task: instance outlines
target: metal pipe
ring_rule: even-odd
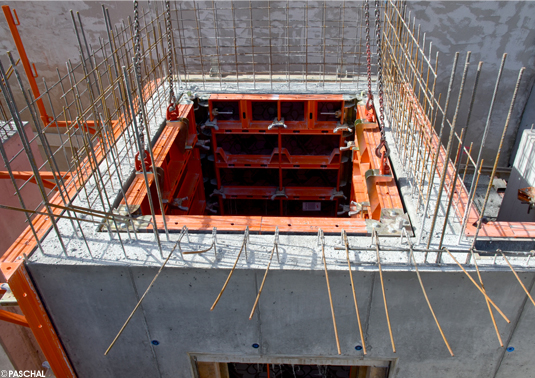
[[[165,213],[162,197],[162,193],[156,171],[155,162],[152,146],[150,142],[150,132],[148,126],[148,118],[146,114],[145,109],[143,98],[143,91],[139,76],[135,74],[139,101],[140,99],[139,108],[145,121],[144,123],[145,127],[145,131],[149,140],[149,143],[147,143],[147,148],[153,165],[152,169],[154,177],[154,181],[156,189],[159,204],[162,215],[162,218],[165,232],[168,242],[170,240]],[[141,165],[144,166],[144,164]]]
[[[235,269],[242,252],[244,249],[246,245],[247,241],[247,234],[245,234],[243,240],[240,250],[232,268],[220,292],[215,301],[209,311],[213,311],[215,307],[219,301],[226,288]]]
[[[468,71],[471,52],[467,51],[466,59],[464,69],[461,81],[457,103],[452,123],[450,127],[450,133],[444,157],[443,166],[437,197],[428,239],[427,248],[430,246],[432,239],[437,217],[441,202],[441,198],[445,184],[445,181],[449,165],[451,151],[453,144],[453,137],[455,133],[455,128],[459,110],[461,103],[466,77]],[[441,148],[441,143],[439,137],[437,149],[437,158]],[[443,117],[443,123],[447,116],[445,110]]]
[[[412,244],[408,235],[405,229],[402,229],[405,233],[410,252],[410,255],[413,261],[416,273],[423,293],[429,308],[435,321],[441,335],[452,357],[454,356],[453,352],[446,338],[435,313],[428,297],[419,272],[416,260],[414,256],[412,248]]]
[[[498,328],[495,319],[492,309],[490,306],[489,300],[485,297],[486,304],[496,333],[500,346],[503,347],[503,342]],[[486,293],[479,268],[476,260],[474,257],[474,262],[479,281],[482,289]],[[473,255],[473,250],[471,250],[469,255]]]
[[[526,294],[529,298],[535,307],[535,301],[528,290],[527,289],[515,270],[505,255],[502,251],[500,251],[504,259],[510,268],[517,279],[519,283],[522,287]]]
[[[267,276],[271,263],[275,250],[278,249],[278,242],[277,238],[275,238],[273,247],[270,256],[268,264],[260,287],[258,292],[251,312],[249,318],[249,320],[251,320],[253,316],[259,301],[260,296],[262,292]]]
[[[130,321],[134,314],[140,306],[142,302],[154,284],[156,280],[169,260],[178,245],[178,240],[173,247],[171,251],[164,262],[151,282],[129,316],[110,345],[105,352],[104,355],[107,355],[118,339]]]
[[[12,172],[8,157],[4,148],[4,144],[2,139],[0,137],[0,153],[4,162],[4,164],[7,170],[9,175],[19,202],[23,209],[26,209],[26,206]],[[38,247],[41,252],[45,254],[41,244],[40,238],[39,238],[35,229],[32,221],[28,213],[25,213],[27,221],[29,225]]]
[[[476,287],[501,315],[507,323],[510,323],[510,321],[501,310],[494,302],[493,300],[489,298],[484,289],[481,288],[475,281],[472,277],[458,261],[446,247],[442,247],[449,255],[454,261],[462,270],[465,274]]]

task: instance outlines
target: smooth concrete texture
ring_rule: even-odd
[[[317,357],[346,360],[393,361],[390,377],[403,378],[431,377],[440,372],[449,377],[528,377],[534,366],[531,344],[535,312],[512,273],[482,273],[487,293],[512,321],[509,325],[495,312],[496,320],[506,347],[514,345],[515,351],[509,354],[500,348],[483,296],[462,273],[423,273],[422,278],[438,318],[455,354],[450,357],[427,306],[414,272],[386,272],[383,277],[397,353],[392,352],[386,321],[378,272],[354,272],[355,288],[364,328],[368,356],[353,348],[361,344],[348,272],[334,269],[329,275],[342,353],[337,353],[325,279],[323,270],[280,271],[275,262],[268,275],[257,311],[252,320],[248,320],[264,270],[240,269],[235,271],[219,303],[211,313],[210,308],[227,277],[228,269],[169,268],[164,270],[119,340],[107,357],[102,355],[157,271],[156,267],[88,266],[68,266],[31,263],[28,268],[79,376],[118,377],[192,377],[190,354],[205,354],[239,358]],[[534,273],[521,273],[522,281],[531,289],[535,278]],[[158,340],[159,346],[152,345],[151,340]],[[261,348],[251,348],[257,342]]]

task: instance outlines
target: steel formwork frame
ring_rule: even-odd
[[[52,85],[43,82],[44,90],[24,99],[10,97],[11,88],[18,84],[24,94],[22,82],[18,79],[17,61],[11,57],[12,66],[2,73],[2,113],[8,126],[15,124],[20,128],[22,119],[32,120],[38,135],[26,144],[41,140],[48,157],[47,162],[28,173],[11,171],[9,158],[2,156],[7,170],[0,174],[11,179],[18,194],[21,188],[14,179],[25,179],[24,185],[38,185],[44,195],[37,209],[26,209],[22,198],[19,210],[26,212],[29,226],[3,256],[0,268],[24,315],[16,321],[30,327],[56,375],[60,377],[74,377],[75,372],[25,266],[25,258],[41,248],[40,243],[49,232],[55,232],[61,241],[61,233],[53,227],[55,221],[63,218],[71,220],[73,235],[85,239],[79,222],[109,223],[101,228],[111,239],[135,236],[136,228],[118,232],[117,222],[132,221],[132,215],[114,215],[112,203],[116,195],[122,196],[126,206],[142,204],[153,179],[152,174],[147,181],[136,175],[132,186],[124,190],[137,149],[131,113],[144,112],[147,126],[157,124],[165,109],[166,50],[163,31],[164,13],[157,9],[143,12],[143,80],[136,84],[131,63],[133,39],[132,22],[113,28],[107,9],[103,9],[108,38],[95,49],[86,43],[80,14],[71,14],[80,49],[80,63],[66,62],[67,75],[58,73],[58,81]],[[260,52],[262,48],[273,48],[272,24],[266,26],[269,33],[266,46],[255,44],[253,6],[220,8],[214,2],[209,10],[215,21],[213,43],[203,46],[202,30],[185,22],[185,12],[192,11],[197,25],[201,8],[183,9],[180,2],[173,10],[173,22],[177,26],[173,40],[173,56],[183,96],[188,97],[188,87],[199,84],[211,93],[228,91],[227,83],[235,83],[237,90],[227,95],[246,103],[236,92],[259,89],[266,82],[272,91],[286,91],[278,83],[287,83],[289,91],[307,91],[315,85],[328,91],[348,92],[359,86],[363,71],[363,29],[360,5],[340,3],[336,24],[342,36],[338,38],[323,35],[320,51],[310,44],[308,34],[314,27],[308,17],[309,5],[303,5],[303,29],[307,36],[298,51],[305,60],[304,69],[296,69],[290,58],[293,54],[289,36],[290,20],[272,20],[285,23],[286,51]],[[478,235],[489,237],[535,238],[535,223],[493,222],[482,224],[482,216],[473,206],[471,194],[457,177],[462,157],[478,171],[482,163],[480,158],[473,159],[464,143],[463,134],[455,132],[455,122],[446,117],[448,105],[441,105],[441,97],[435,93],[438,64],[415,23],[407,20],[405,5],[390,0],[384,8],[382,48],[384,53],[387,114],[393,141],[406,168],[425,220],[431,201],[432,184],[437,175],[449,198],[447,212],[454,205],[455,215],[466,224],[466,236],[474,236],[471,253]],[[144,231],[177,230],[187,223],[190,230],[250,231],[259,233],[290,232],[319,233],[318,218],[296,217],[246,217],[195,215],[169,215],[164,208],[163,214],[153,214],[153,220]],[[380,134],[377,123],[363,122],[356,125],[353,155],[353,188],[365,188],[367,170],[377,170],[382,162],[373,152],[379,142]],[[403,208],[394,180],[351,193],[351,201],[370,204],[370,218],[377,218],[382,208]],[[218,36],[217,12],[230,12],[232,22],[242,12],[250,12],[250,43],[246,43],[251,62],[240,62],[237,53],[239,45],[234,26],[222,29],[234,30],[234,37]],[[321,232],[330,233],[370,234],[364,218],[358,213],[352,218],[321,218]],[[161,138],[152,148],[155,166],[162,163],[170,146]],[[193,105],[180,105],[180,114],[194,126]],[[15,21],[9,9],[3,8],[15,38],[21,41]],[[19,53],[30,82],[35,84],[35,75],[23,53]],[[109,194],[105,190],[113,174],[119,177],[120,188]],[[88,207],[72,207],[72,198],[85,195]],[[331,49],[339,49],[341,60],[335,62],[325,59]],[[98,182],[96,193],[88,193],[85,184],[92,177]],[[355,57],[354,67],[347,73],[342,69],[347,56]],[[233,42],[233,53],[225,54],[221,43],[227,39]],[[275,53],[287,59],[278,69],[271,60]],[[350,9],[358,14],[351,25],[342,9]],[[56,161],[64,154],[69,170],[60,170]],[[55,150],[48,141],[52,133],[62,141]],[[164,127],[161,135],[173,140],[173,126]],[[356,104],[357,119],[366,119],[364,106]],[[325,58],[313,69],[309,60],[312,56]],[[225,69],[229,64],[236,68],[234,74],[224,77]],[[197,39],[188,40],[185,31],[198,31]],[[128,96],[137,100],[142,96],[142,104],[129,105]],[[208,64],[202,60],[208,56],[218,57],[217,62]],[[447,147],[440,145],[441,136],[451,137]],[[328,11],[324,3],[322,20],[330,22]],[[188,147],[196,145],[196,136],[191,131]],[[459,146],[454,163],[450,159],[455,144]],[[438,204],[432,215],[433,226],[440,211]],[[261,63],[261,56],[269,57],[269,63]],[[72,159],[67,156],[66,148],[72,149]],[[346,37],[350,30],[356,35],[353,39]],[[221,154],[222,160],[215,164],[229,164]],[[426,249],[430,250],[432,240],[429,236]],[[280,137],[284,132],[280,129],[273,133]],[[443,122],[437,134],[438,118]],[[29,153],[27,146],[18,154]],[[272,15],[270,2],[266,13]],[[215,49],[213,53],[203,54],[208,49]],[[282,154],[278,154],[280,171]],[[265,191],[260,196],[273,195]],[[126,75],[120,69],[124,64]],[[287,2],[287,15],[291,5]]]
[[[190,230],[210,230],[216,227],[221,231],[234,231],[245,226],[254,232],[274,232],[273,227],[264,227],[265,221],[279,226],[279,230],[285,232],[316,232],[319,228],[317,218],[286,216],[282,219],[283,201],[299,200],[316,201],[334,200],[338,209],[338,199],[344,196],[340,186],[342,164],[341,150],[349,150],[348,164],[352,166],[354,174],[350,176],[350,202],[361,205],[361,210],[354,211],[351,222],[339,217],[320,217],[324,232],[337,232],[342,227],[351,234],[367,234],[365,219],[380,220],[382,209],[404,209],[393,175],[378,175],[382,161],[374,152],[380,141],[380,131],[377,122],[369,122],[366,118],[367,112],[364,105],[354,105],[355,100],[333,95],[289,95],[221,94],[210,96],[207,104],[211,123],[215,122],[213,103],[230,102],[239,102],[239,121],[220,120],[210,130],[218,190],[213,192],[219,196],[220,209],[224,208],[223,201],[229,199],[264,199],[279,202],[280,216],[247,216],[247,222],[237,222],[234,216],[226,216],[222,210],[220,216],[201,215],[205,206],[203,189],[199,205],[194,200],[195,189],[203,176],[197,169],[187,171],[188,162],[195,155],[198,160],[198,149],[191,150],[197,141],[192,105],[180,105],[179,110],[180,117],[189,119],[189,136],[186,141],[186,150],[175,163],[172,150],[179,132],[175,122],[168,122],[154,147],[155,155],[154,165],[164,173],[164,181],[170,180],[175,183],[164,195],[164,203],[170,203],[176,191],[176,198],[189,198],[182,204],[188,208],[171,214],[165,205],[166,218],[169,230],[180,230],[185,223]],[[269,155],[227,155],[216,143],[218,135],[260,135],[277,137],[278,144]],[[327,156],[301,155],[290,155],[281,143],[282,137],[303,135],[334,136],[339,138],[338,146]],[[307,110],[303,121],[283,121],[289,125],[275,127],[274,121],[257,121],[252,118],[251,103],[261,101],[276,105],[278,112],[276,119],[281,119],[281,102],[301,101]],[[277,170],[279,179],[270,186],[222,186],[219,169],[254,169],[260,172],[265,169]],[[331,187],[284,187],[283,182],[283,171],[288,170],[304,169],[335,170],[337,174],[336,185]],[[149,211],[146,186],[141,175],[137,175],[126,194],[123,205],[140,206],[142,214],[147,215]],[[340,119],[328,122],[318,120],[318,101],[339,104]],[[354,109],[356,120],[355,135],[343,136],[348,127],[345,123],[344,109]],[[194,183],[190,185],[183,184],[184,190],[177,186],[181,181]],[[154,182],[154,175],[148,179],[150,187]],[[200,222],[203,226],[199,229],[192,220]]]

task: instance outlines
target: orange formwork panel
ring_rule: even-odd
[[[333,201],[336,210],[339,201],[344,195],[340,188],[341,171],[343,166],[341,149],[347,150],[345,135],[341,130],[348,129],[347,125],[341,125],[345,109],[343,95],[281,95],[215,94],[210,96],[208,104],[211,126],[212,147],[217,190],[213,192],[219,196],[220,216],[224,216],[224,200],[266,200],[279,201],[280,206],[278,220],[283,218],[283,201]],[[346,193],[350,200],[369,205],[352,218],[372,218],[380,221],[382,209],[404,208],[401,200],[393,175],[379,177],[378,171],[381,167],[381,159],[375,155],[375,150],[380,141],[381,135],[378,124],[369,122],[356,125],[355,150],[351,155],[353,163],[352,189]],[[177,162],[176,166],[165,165],[163,161],[169,161],[176,135],[168,125],[154,147],[156,166],[163,168],[165,180],[172,177],[175,185],[170,191],[186,196],[185,191],[175,186],[197,187],[198,175],[186,174],[188,157]],[[290,138],[325,138],[337,138],[335,147],[322,155],[293,154],[283,146],[285,134]],[[249,154],[244,150],[234,153],[218,145],[219,138],[248,138],[252,136],[275,138],[273,148],[263,155]],[[295,180],[290,172],[303,169],[328,170],[336,170],[338,177],[332,185],[318,186],[303,185],[302,187],[291,185]],[[142,214],[149,214],[145,183],[141,177],[137,177],[127,193],[127,203],[141,206]],[[282,120],[281,104],[286,101],[301,102],[301,112],[306,121],[289,121],[273,126],[277,119]],[[252,119],[252,105],[254,101],[265,102],[277,112],[275,120],[256,121]],[[270,171],[269,176],[277,170],[279,176],[266,182],[234,182],[246,170],[253,170],[258,173]],[[323,216],[321,222],[336,231],[338,218],[334,212],[332,218]],[[328,104],[333,109],[326,113],[323,104],[322,113],[318,112],[318,101]],[[225,185],[222,180],[222,169],[227,170],[230,178]],[[364,117],[364,107],[356,108],[358,118]],[[293,227],[293,232],[308,232],[309,228]],[[185,210],[171,212],[167,215],[187,214]],[[196,181],[191,183],[182,183],[184,174],[189,181]],[[203,216],[203,214],[188,212],[191,216]],[[164,201],[170,201],[172,197],[167,198],[164,193]],[[192,115],[192,108],[187,108],[188,114]],[[169,221],[183,226],[183,222]],[[289,214],[288,219],[299,219]],[[219,114],[223,114],[222,118],[215,120]],[[183,108],[182,116],[187,113]]]
[[[381,167],[381,158],[375,154],[375,150],[380,143],[381,133],[377,122],[368,122],[366,115],[365,105],[357,105],[357,118],[361,123],[355,123],[355,144],[358,149],[355,153],[353,173],[354,193],[355,202],[369,202],[368,213],[368,218],[379,220],[381,216],[381,209],[403,208],[403,204],[393,174],[387,175],[381,175],[379,171]],[[364,187],[365,191],[359,189]],[[387,161],[387,165],[391,164]]]

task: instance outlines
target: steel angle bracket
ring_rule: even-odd
[[[367,232],[371,234],[375,230],[379,236],[397,236],[402,235],[403,229],[405,229],[410,237],[414,236],[408,215],[401,209],[393,208],[395,209],[382,209],[380,221],[370,219],[366,219],[366,224]]]
[[[110,230],[115,231],[131,231],[136,230],[136,231],[145,229],[151,224],[152,218],[150,215],[141,216],[140,205],[125,205],[123,204],[117,207],[119,208],[113,210],[113,215],[120,215],[123,219],[107,219],[104,223]],[[129,216],[130,215],[131,219],[124,219],[124,218]]]
[[[348,213],[349,216],[355,215],[360,213],[364,211],[368,211],[369,206],[370,208],[370,203],[367,201],[363,202],[359,202],[351,201],[350,206],[350,210]]]
[[[372,187],[371,186],[381,182],[389,182],[393,180],[394,179],[393,175],[381,175],[379,169],[368,169],[365,173],[365,178],[368,189]]]
[[[4,283],[0,285],[0,289],[5,290],[5,293],[1,296],[0,301],[0,306],[11,307],[19,306],[18,305],[17,298],[15,297],[7,283]]]
[[[129,214],[133,217],[137,217],[137,216],[141,215],[140,206],[141,205],[133,205],[135,204],[129,205],[121,204],[114,210],[113,211],[114,214],[124,216],[128,216]]]

